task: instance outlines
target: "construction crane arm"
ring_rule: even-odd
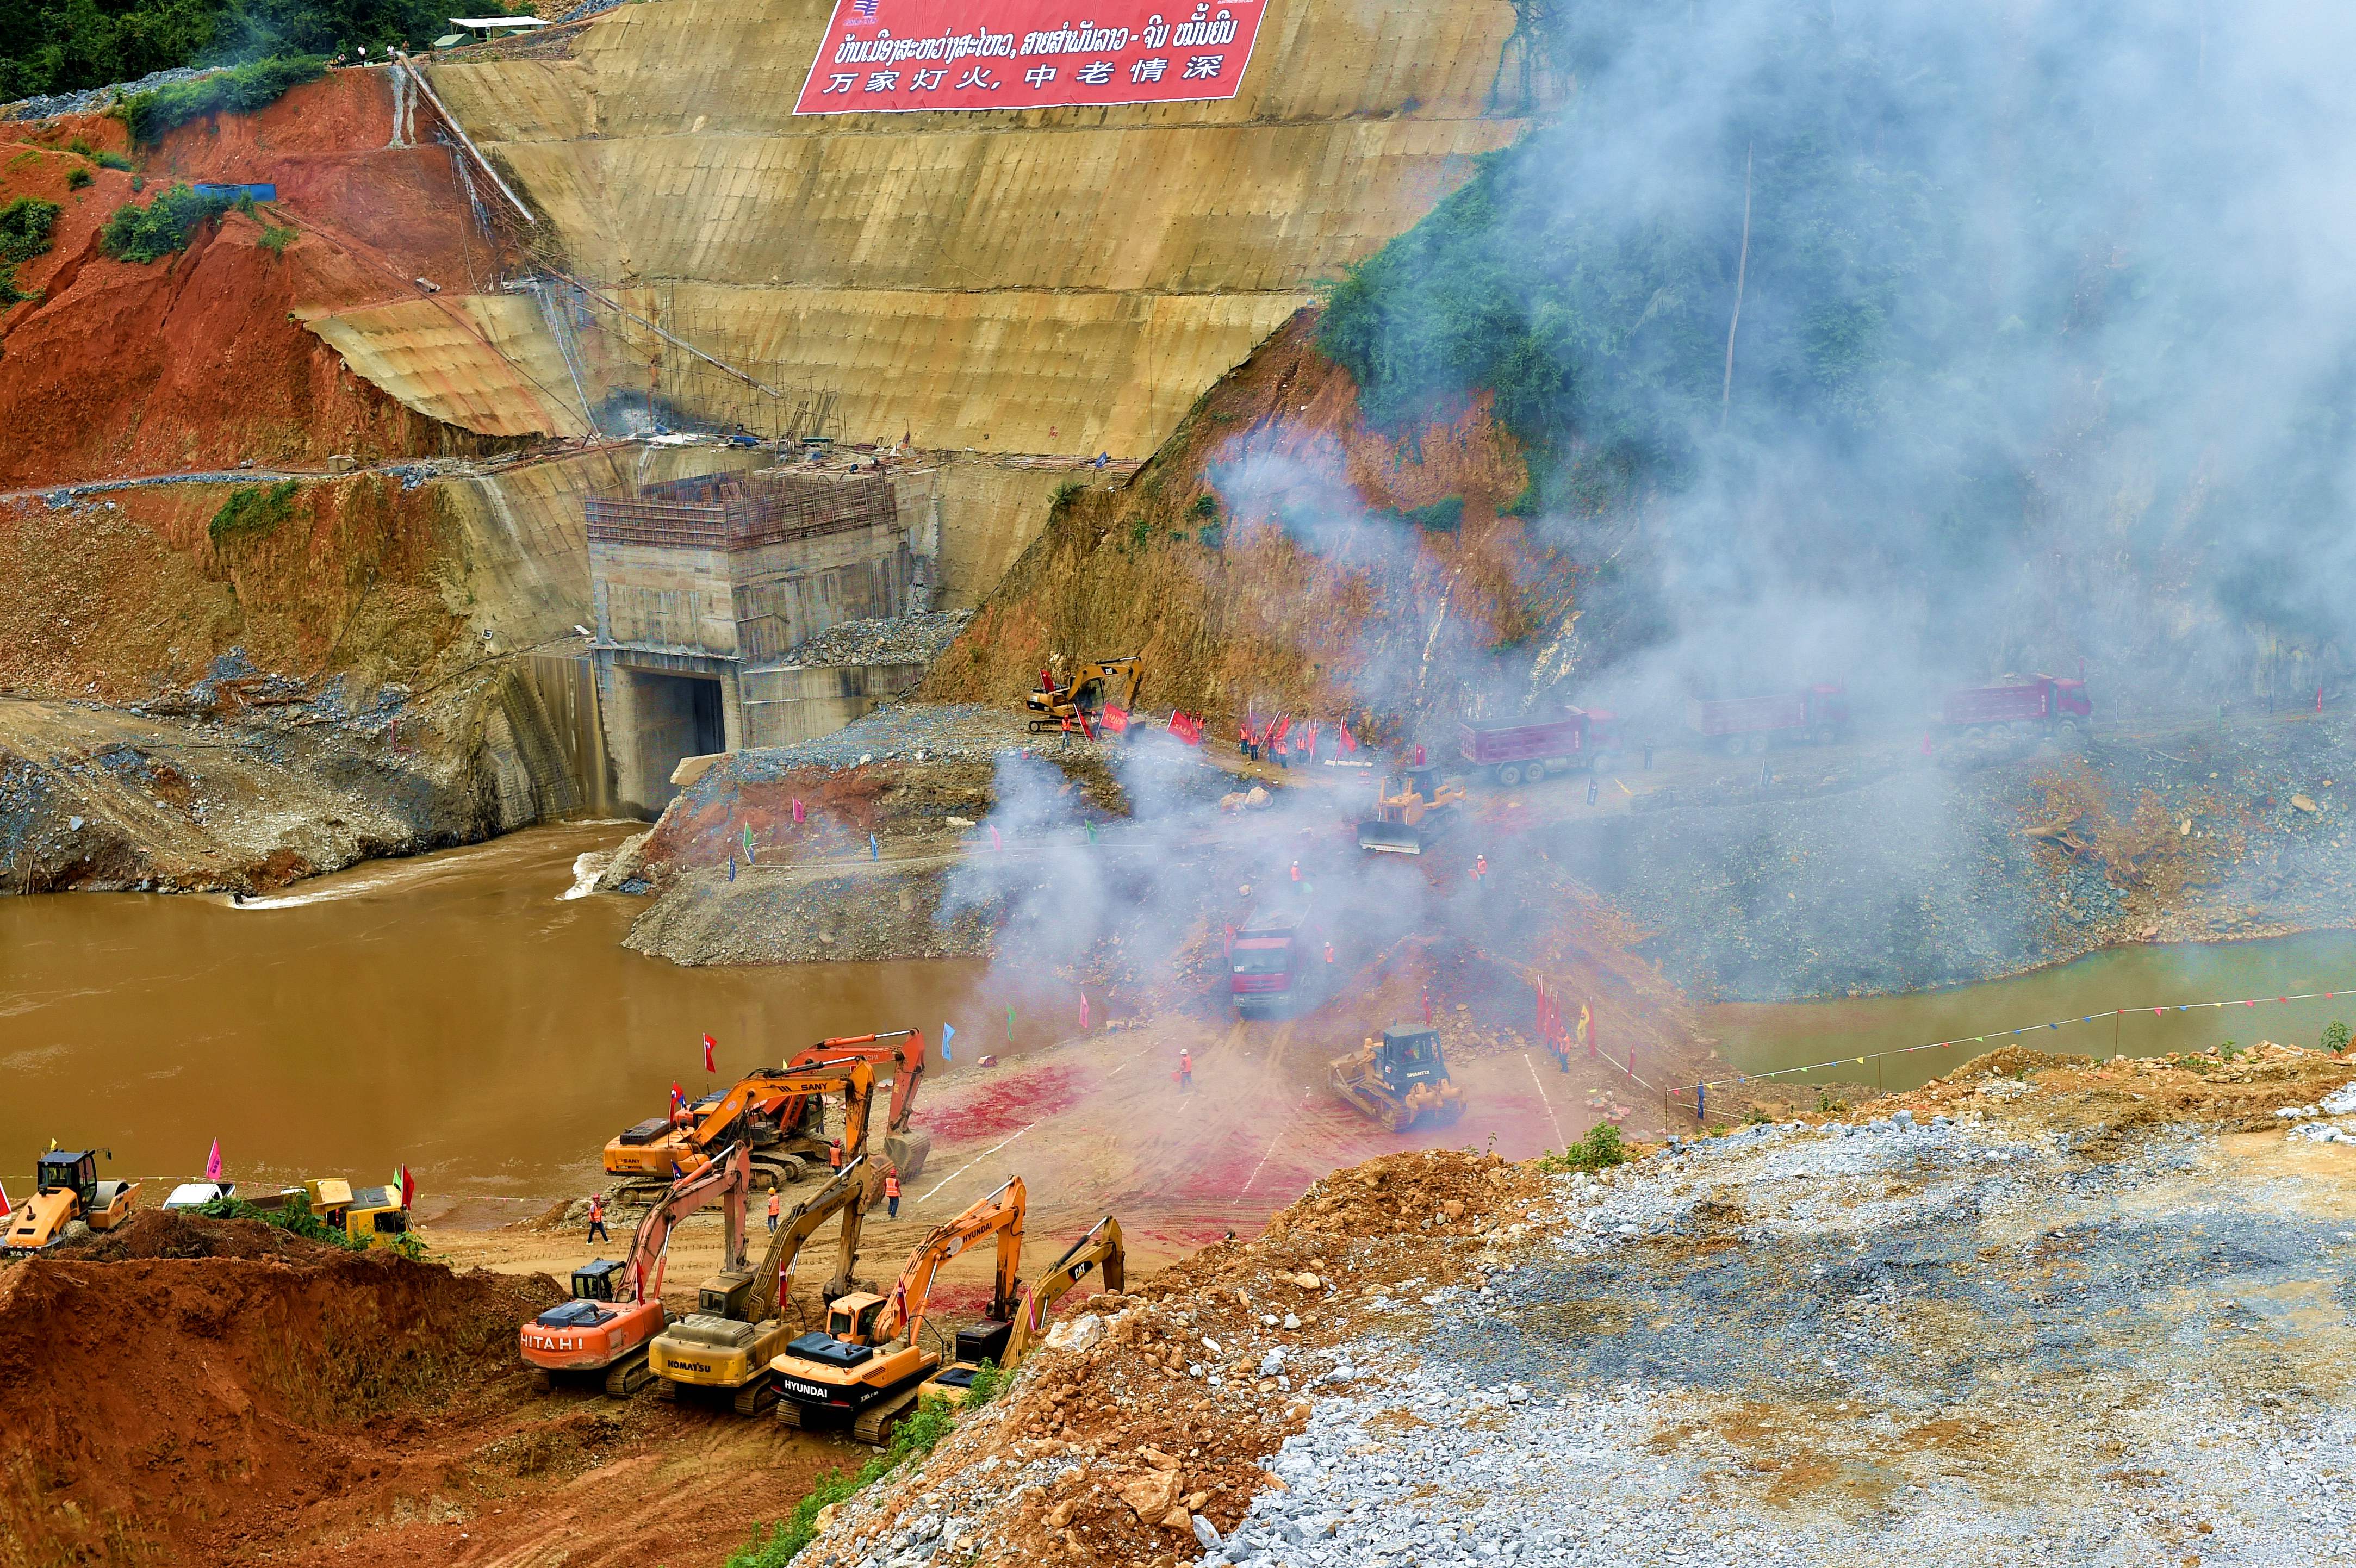
[[[635,1232],[629,1255],[636,1301],[659,1298],[671,1230],[689,1214],[716,1200],[723,1202],[726,1227],[725,1257],[730,1266],[739,1266],[744,1256],[746,1205],[751,1176],[749,1151],[741,1144],[732,1146],[707,1165],[682,1178],[649,1208]]]
[[[1019,1285],[1020,1257],[1027,1198],[1024,1184],[1018,1176],[956,1218],[937,1228],[914,1253],[881,1313],[871,1342],[882,1345],[905,1333],[913,1345],[925,1319],[930,1289],[941,1265],[981,1239],[994,1235],[997,1242],[996,1271],[989,1316],[1002,1322],[1012,1315]]]
[[[905,1132],[912,1111],[916,1089],[925,1071],[925,1041],[920,1031],[901,1029],[854,1037],[831,1037],[802,1051],[787,1064],[789,1072],[832,1061],[855,1060],[876,1065],[895,1064],[898,1069],[887,1115],[886,1132]],[[846,1147],[854,1147],[846,1136]]]
[[[1047,1269],[1033,1280],[1015,1317],[1005,1355],[1006,1367],[1018,1366],[1034,1342],[1044,1334],[1045,1322],[1055,1303],[1092,1272],[1101,1267],[1105,1289],[1116,1293],[1125,1290],[1125,1254],[1120,1229],[1114,1217],[1105,1216]]]

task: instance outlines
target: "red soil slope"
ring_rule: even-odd
[[[99,115],[0,126],[0,203],[28,195],[62,205],[50,251],[20,269],[19,287],[42,293],[0,317],[0,423],[13,437],[0,451],[0,488],[232,465],[246,458],[264,466],[317,466],[332,453],[372,458],[479,449],[480,439],[412,412],[345,369],[336,354],[298,323],[295,315],[420,297],[420,276],[457,293],[498,276],[497,259],[473,224],[444,147],[392,147],[391,97],[385,72],[347,70],[298,89],[255,116],[225,116],[177,128],[157,148],[131,149],[122,123]],[[279,197],[258,216],[296,234],[280,255],[262,246],[262,222],[238,213],[201,230],[187,252],[141,266],[102,257],[97,238],[109,215],[124,202],[148,200],[173,181],[274,182]],[[145,191],[134,192],[134,173],[95,168],[70,144],[131,155]],[[78,191],[68,181],[78,169],[93,178]]]

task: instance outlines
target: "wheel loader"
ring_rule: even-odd
[[[1328,1078],[1336,1094],[1389,1132],[1402,1132],[1419,1122],[1437,1126],[1451,1125],[1463,1113],[1463,1093],[1451,1081],[1436,1032],[1430,1029],[1393,1025],[1377,1039],[1369,1039],[1358,1051],[1332,1061]]]
[[[37,1157],[35,1192],[8,1218],[5,1243],[6,1250],[19,1253],[43,1250],[62,1239],[70,1223],[80,1220],[94,1231],[111,1231],[127,1221],[139,1183],[97,1178],[98,1150],[51,1151]]]
[[[1133,710],[1145,674],[1141,655],[1087,662],[1078,667],[1070,679],[1060,684],[1047,684],[1027,695],[1026,703],[1032,713],[1028,728],[1034,732],[1060,730],[1076,720],[1093,724],[1107,705]]]
[[[746,1201],[752,1177],[747,1151],[739,1144],[672,1185],[641,1219],[626,1261],[594,1259],[573,1273],[571,1298],[523,1323],[519,1346],[535,1388],[547,1392],[560,1377],[597,1379],[610,1398],[627,1398],[653,1378],[648,1348],[670,1319],[660,1297],[671,1232],[687,1215],[714,1200],[723,1203],[725,1261],[740,1268],[744,1259]]]
[[[1016,1177],[957,1218],[938,1227],[916,1249],[889,1296],[853,1291],[830,1305],[826,1329],[799,1335],[774,1362],[778,1390],[776,1414],[783,1424],[806,1429],[840,1429],[847,1424],[856,1441],[882,1444],[897,1422],[916,1408],[922,1384],[941,1366],[941,1357],[921,1342],[930,1289],[942,1264],[987,1237],[996,1237],[995,1275],[987,1317],[995,1323],[1012,1322],[1015,1310],[1026,1200],[1024,1184]]]
[[[1467,795],[1461,784],[1442,784],[1436,763],[1398,768],[1386,775],[1376,794],[1373,815],[1357,825],[1360,848],[1370,851],[1421,855],[1452,823]]]
[[[772,1363],[798,1331],[783,1316],[792,1287],[793,1267],[806,1241],[838,1213],[842,1221],[834,1275],[821,1287],[821,1299],[830,1303],[857,1287],[852,1275],[862,1222],[868,1161],[863,1157],[845,1166],[821,1191],[796,1207],[774,1233],[757,1269],[725,1269],[699,1286],[698,1310],[661,1331],[649,1348],[649,1366],[660,1381],[659,1395],[675,1400],[692,1390],[726,1397],[737,1414],[755,1415],[776,1400],[776,1381]]]

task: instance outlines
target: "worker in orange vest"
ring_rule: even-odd
[[[773,1187],[767,1201],[766,1211],[767,1231],[773,1234],[778,1227],[781,1212],[781,1194]]]
[[[830,1142],[829,1153],[830,1169],[838,1173],[841,1168],[843,1161],[843,1149],[841,1140],[838,1137]]]
[[[1488,865],[1484,854],[1476,855],[1476,859],[1472,873],[1476,881],[1485,877],[1488,870]]]
[[[1179,1078],[1182,1088],[1191,1090],[1192,1075],[1191,1051],[1185,1049],[1182,1049],[1179,1071]]]
[[[605,1205],[602,1194],[594,1194],[591,1200],[588,1216],[588,1241],[611,1240],[605,1222]]]
[[[895,1168],[887,1168],[884,1183],[884,1193],[887,1203],[887,1218],[896,1219],[901,1195],[901,1185]]]

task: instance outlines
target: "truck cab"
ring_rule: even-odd
[[[1264,1019],[1300,1005],[1314,1005],[1314,972],[1322,966],[1323,940],[1303,901],[1277,905],[1258,907],[1237,932],[1228,956],[1230,996],[1239,1016]]]

